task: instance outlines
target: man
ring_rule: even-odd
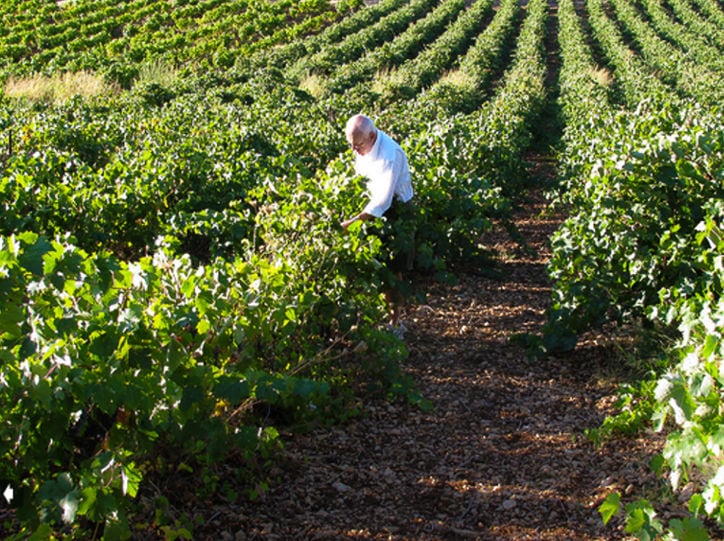
[[[358,114],[351,117],[346,124],[345,135],[355,155],[355,173],[368,179],[367,186],[369,194],[369,201],[359,214],[342,222],[341,226],[346,230],[353,222],[380,219],[384,216],[386,221],[382,228],[381,238],[391,253],[388,268],[389,272],[385,279],[387,288],[385,293],[391,312],[390,326],[397,335],[402,337],[404,327],[399,320],[405,294],[402,273],[412,270],[414,254],[414,219],[412,205],[412,199],[414,195],[407,158],[400,145],[382,131],[376,128],[372,120],[366,116]]]

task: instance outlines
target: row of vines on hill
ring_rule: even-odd
[[[565,123],[560,171],[564,181],[558,195],[572,213],[553,238],[553,255],[549,269],[555,286],[543,347],[551,350],[570,349],[582,331],[609,322],[629,324],[638,321],[676,339],[665,360],[654,363],[658,369],[638,386],[624,389],[621,414],[606,421],[601,429],[590,432],[596,442],[613,432],[636,430],[647,422],[668,434],[664,450],[651,466],[667,478],[674,491],[688,486],[690,516],[663,522],[655,514],[656,501],[639,500],[626,502],[626,530],[643,538],[708,539],[707,526],[719,532],[724,520],[724,470],[721,464],[724,384],[722,337],[722,284],[724,144],[719,54],[715,41],[704,47],[702,36],[669,18],[656,0],[635,3],[589,0],[585,3],[590,35],[585,35],[583,20],[571,1],[560,2],[561,102]],[[619,512],[622,496],[614,492],[600,508],[606,522]],[[594,42],[612,73],[599,69],[588,43]],[[696,56],[686,55],[687,48],[696,46]],[[706,26],[708,18],[695,19]]]
[[[366,109],[408,149],[419,200],[417,270],[444,278],[461,262],[488,260],[476,237],[496,220],[507,221],[522,172],[521,160],[545,97],[543,52],[547,15],[546,3],[536,0],[523,9],[514,0],[505,0],[494,14],[490,1],[383,2],[328,19],[326,29],[271,47],[273,40],[242,41],[223,45],[233,61],[224,70],[188,70],[170,86],[138,87],[109,98],[75,99],[58,105],[0,102],[2,176],[0,180],[0,344],[2,348],[1,478],[7,483],[16,517],[8,527],[20,539],[30,534],[117,538],[133,534],[145,500],[157,507],[154,527],[168,535],[192,535],[193,524],[171,522],[162,509],[178,495],[153,493],[147,482],[170,471],[191,473],[202,481],[196,497],[209,497],[233,490],[219,474],[219,463],[232,460],[250,498],[264,489],[260,469],[280,442],[278,427],[327,422],[355,413],[362,387],[424,404],[398,366],[406,346],[384,329],[380,263],[385,258],[371,224],[360,224],[344,235],[338,222],[357,211],[362,180],[354,176],[342,131],[347,115]],[[258,4],[313,12],[331,13],[319,2],[178,2],[159,11],[158,30],[144,30],[146,50],[160,56],[189,54],[189,44],[164,45],[171,22],[183,28],[201,28],[212,15]],[[320,68],[346,92],[307,93],[298,86]],[[152,2],[97,6],[109,17],[154,6]],[[413,126],[409,115],[435,103],[440,115]],[[391,82],[378,88],[348,75],[368,68],[368,77]],[[465,74],[463,85],[436,80],[451,68]],[[8,6],[4,16],[21,27],[31,19]],[[47,70],[81,67],[60,62],[43,59]],[[99,50],[90,44],[78,54],[89,59]],[[62,17],[53,10],[76,8],[55,6],[42,17]],[[368,39],[366,49],[355,48],[355,39]],[[18,34],[4,33],[6,46]],[[135,19],[151,25],[151,15]]]
[[[171,64],[192,62],[206,66],[231,66],[237,56],[242,56],[254,49],[288,41],[318,30],[337,20],[349,9],[359,6],[361,2],[339,2],[335,7],[325,0],[287,0],[272,2],[256,0],[167,2],[158,0],[135,0],[131,2],[24,2],[21,9],[11,3],[2,12],[3,29],[0,35],[0,57],[5,70],[17,74],[63,70],[92,70],[101,72],[114,82],[127,86],[143,61],[164,62]]]

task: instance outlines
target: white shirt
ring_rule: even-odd
[[[356,155],[354,168],[357,174],[368,178],[367,187],[370,199],[362,212],[381,218],[390,207],[395,196],[402,202],[408,202],[414,195],[408,163],[405,153],[397,143],[385,133],[378,129],[376,140],[370,152],[364,155]]]

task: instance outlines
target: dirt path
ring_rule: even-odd
[[[592,337],[568,358],[533,361],[507,339],[516,332],[534,332],[542,325],[549,292],[544,268],[548,255],[548,240],[558,221],[540,216],[544,203],[539,197],[522,208],[515,221],[536,255],[523,251],[502,232],[487,240],[503,256],[499,262],[504,280],[464,275],[457,286],[430,285],[427,304],[416,307],[408,315],[410,357],[404,365],[435,408],[429,413],[408,405],[374,401],[366,404],[363,417],[347,425],[294,436],[287,443],[275,483],[261,500],[222,506],[200,529],[217,533],[208,539],[300,539],[417,540],[490,539],[583,540],[624,538],[621,523],[603,527],[596,508],[610,490],[629,491],[650,479],[647,464],[654,449],[638,440],[615,442],[598,451],[582,435],[584,429],[597,426],[611,409],[616,387],[603,372],[611,354]]]

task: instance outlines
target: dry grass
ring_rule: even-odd
[[[462,70],[452,70],[443,75],[440,80],[440,84],[446,84],[457,88],[466,89],[474,89],[476,86],[475,80],[466,72]]]
[[[609,87],[613,84],[614,80],[612,73],[608,69],[604,67],[597,67],[591,69],[590,77],[597,83],[605,87]]]
[[[85,98],[116,94],[121,91],[118,85],[106,82],[101,75],[87,71],[67,73],[60,73],[49,76],[40,74],[18,77],[12,76],[8,78],[3,90],[6,97],[34,101],[56,103],[62,103],[75,96]],[[157,83],[164,86],[172,85],[178,78],[178,70],[162,62],[155,61],[143,64],[139,69],[138,82],[143,83]]]
[[[164,86],[171,86],[178,80],[178,70],[175,68],[157,60],[144,63],[139,69],[138,80],[139,83],[155,83]]]
[[[59,74],[52,76],[47,76],[38,74],[22,77],[11,76],[6,82],[4,90],[5,96],[12,98],[23,98],[35,101],[47,101],[55,103],[65,102],[73,96],[90,97],[111,94],[117,92],[119,88],[105,82],[101,76],[85,71],[80,72]]]
[[[300,81],[299,86],[301,89],[307,92],[311,95],[316,98],[320,98],[324,95],[325,91],[325,83],[322,77],[318,75],[314,74],[310,74],[305,77]]]
[[[394,69],[384,69],[378,70],[373,78],[371,89],[374,92],[378,94],[383,94],[389,85],[401,82],[401,77],[397,75],[398,71]]]

